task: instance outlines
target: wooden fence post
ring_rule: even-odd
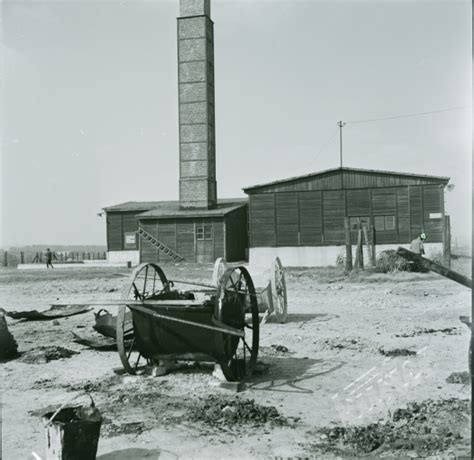
[[[362,229],[365,244],[367,248],[368,265],[373,267],[375,265],[373,265],[371,245],[369,241],[367,227],[363,226]]]
[[[447,267],[451,267],[451,243],[450,220],[450,216],[446,215],[444,218],[444,224],[443,228],[444,232],[443,245],[443,259],[444,263]]]
[[[351,271],[353,267],[352,254],[351,236],[350,233],[350,224],[349,217],[345,217],[344,225],[345,235],[346,256],[345,265],[345,270],[347,271]]]
[[[356,255],[355,264],[356,268],[363,268],[363,261],[362,240],[362,231],[360,227],[359,226],[358,233],[357,242]]]
[[[376,258],[376,236],[375,229],[374,225],[371,225],[371,241],[372,251],[371,255],[372,263],[373,267],[376,267],[377,263]]]
[[[24,264],[24,253],[22,250],[20,253],[20,263],[23,264]]]

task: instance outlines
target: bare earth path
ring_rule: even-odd
[[[44,458],[44,430],[38,416],[47,406],[60,404],[84,389],[90,390],[105,419],[99,444],[99,458],[202,458],[335,457],[336,451],[321,451],[317,444],[320,427],[365,425],[390,416],[394,410],[414,401],[470,398],[470,386],[445,382],[450,373],[467,371],[468,330],[459,320],[459,315],[470,315],[471,291],[435,274],[375,274],[344,277],[334,269],[293,269],[287,271],[289,318],[285,325],[271,320],[262,327],[259,360],[268,365],[268,372],[253,378],[238,396],[265,405],[275,406],[282,416],[300,418],[296,425],[279,427],[268,425],[257,428],[245,425],[213,428],[187,419],[188,410],[202,397],[216,392],[231,398],[235,396],[211,385],[211,367],[185,365],[179,370],[162,377],[118,376],[111,370],[121,366],[117,353],[93,351],[73,342],[71,331],[88,331],[95,321],[92,312],[51,322],[18,322],[8,318],[9,327],[23,352],[45,345],[58,345],[80,353],[68,358],[41,364],[27,364],[17,359],[1,365],[2,387],[3,459],[32,459],[32,451]],[[94,298],[118,298],[126,279],[116,275],[117,269],[75,270],[26,273],[5,269],[0,272],[0,306],[7,310],[46,309],[52,301],[78,301]],[[211,281],[212,266],[170,266],[162,266],[169,278]],[[444,454],[469,455],[469,414],[461,414],[453,430],[462,434]],[[386,351],[398,348],[417,352],[410,356],[388,357],[379,352],[381,348]],[[284,345],[288,352],[276,351],[272,345]],[[109,453],[123,450],[122,457]],[[403,455],[415,455],[414,451],[404,451]]]

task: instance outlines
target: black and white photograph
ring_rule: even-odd
[[[3,0],[0,17],[2,36],[1,65],[0,383],[0,460],[371,459],[390,458],[472,459],[471,413],[472,389],[472,3],[467,0]]]

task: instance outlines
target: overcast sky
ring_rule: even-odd
[[[178,198],[178,125],[176,33],[179,0],[87,1],[3,1],[2,200],[1,246],[32,244],[105,244],[105,219],[97,216],[102,207],[130,200],[166,200]],[[243,197],[242,187],[339,166],[337,120],[356,121],[471,106],[471,3],[467,1],[259,0],[245,1],[213,0],[212,17],[215,23],[216,137],[218,197]],[[343,131],[344,166],[450,176],[455,189],[447,193],[447,209],[451,216],[453,236],[461,241],[471,238],[471,107],[420,116],[346,125]]]

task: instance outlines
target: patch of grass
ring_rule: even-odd
[[[382,349],[384,348],[379,348],[379,353],[383,355],[388,357],[409,356],[413,356],[417,354],[417,352],[412,350],[396,348],[397,349],[388,350]]]
[[[383,273],[392,273],[402,271],[411,271],[410,266],[407,260],[397,254],[395,250],[385,250],[380,253],[376,261],[376,271]]]
[[[401,451],[415,451],[419,456],[428,455],[446,450],[462,439],[461,430],[469,423],[470,415],[470,400],[450,399],[437,401],[427,400],[420,403],[409,403],[406,408],[397,409],[390,419],[361,426],[338,426],[320,429],[318,433],[320,442],[314,446],[327,452],[366,454],[380,454],[384,452],[396,452],[401,455]]]
[[[232,399],[223,397],[218,395],[211,395],[199,400],[190,407],[188,415],[190,421],[203,423],[210,426],[216,426],[225,425],[230,426],[246,424],[256,426],[261,426],[267,423],[276,426],[290,426],[299,419],[284,418],[277,410],[274,406],[265,406],[257,404],[254,400],[249,400],[237,398]]]
[[[446,380],[447,383],[456,384],[462,384],[466,385],[471,383],[471,378],[469,372],[465,371],[461,372],[454,372],[449,375]]]
[[[31,364],[43,364],[55,360],[69,358],[80,353],[63,347],[57,346],[41,346],[34,349],[24,352],[21,356],[19,360],[24,363]]]

